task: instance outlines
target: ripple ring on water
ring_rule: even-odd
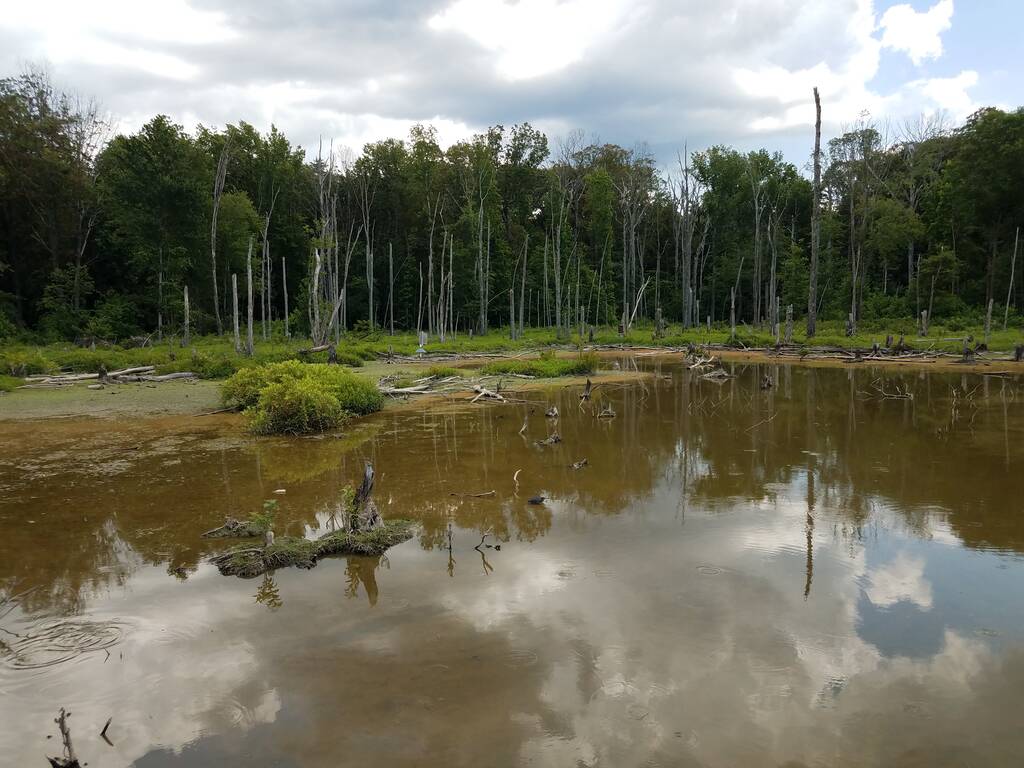
[[[706,564],[702,564],[697,566],[696,570],[702,575],[711,576],[721,575],[724,570],[718,567]]]
[[[84,654],[109,649],[122,641],[127,633],[127,625],[118,622],[74,621],[64,620],[37,625],[4,649],[11,667],[17,669],[39,669],[54,666],[74,659]]]

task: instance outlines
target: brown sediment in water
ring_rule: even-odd
[[[314,540],[296,537],[282,537],[263,548],[240,547],[210,558],[222,574],[250,578],[281,568],[291,567],[312,568],[320,558],[335,555],[381,556],[393,546],[412,538],[414,526],[409,520],[390,520],[367,532],[336,531]]]
[[[252,438],[228,416],[0,423],[0,625],[28,642],[0,634],[18,653],[0,650],[0,751],[12,765],[29,765],[46,751],[56,704],[74,709],[76,751],[93,765],[199,764],[304,765],[706,765],[1015,765],[1021,749],[1016,705],[1024,682],[1024,516],[1024,380],[912,370],[788,365],[779,360],[725,360],[735,377],[717,384],[685,368],[680,354],[635,357],[644,377],[597,389],[599,402],[578,407],[581,385],[559,381],[515,397],[545,404],[404,404],[351,424],[359,438]],[[201,540],[230,513],[243,521],[271,496],[280,500],[274,527],[284,538],[310,540],[326,531],[368,458],[379,473],[381,514],[416,520],[414,539],[379,556],[326,558],[311,572],[284,567],[252,581],[223,577],[208,563],[210,554],[258,543]],[[561,443],[540,448],[533,442],[551,434],[546,407],[558,407]],[[884,399],[871,385],[881,377],[886,391],[910,390],[913,400]],[[606,402],[619,414],[610,421],[596,418]],[[99,735],[110,716],[112,749]]]

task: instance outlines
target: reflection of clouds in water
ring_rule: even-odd
[[[900,552],[895,559],[883,566],[872,570],[868,577],[869,583],[864,592],[876,607],[890,607],[901,601],[910,601],[923,610],[930,610],[932,606],[932,592],[930,583],[924,577],[925,562],[923,558],[911,556],[904,552]]]
[[[5,677],[0,708],[0,752],[11,765],[35,765],[49,744],[39,745],[23,736],[50,732],[54,706],[65,705],[76,714],[71,723],[75,747],[80,755],[109,755],[111,750],[97,736],[107,716],[112,716],[111,734],[117,759],[106,760],[103,765],[127,765],[158,746],[177,752],[201,736],[274,721],[282,704],[277,690],[267,685],[252,644],[223,625],[247,609],[251,602],[234,589],[206,590],[201,600],[186,586],[169,579],[161,567],[136,572],[131,591],[107,607],[132,617],[133,628],[106,659],[103,654],[92,654],[80,663],[69,663],[50,668],[46,677]],[[56,686],[65,698],[50,700],[38,691]],[[196,575],[192,581],[221,577],[211,568]],[[251,584],[237,582],[248,593]]]
[[[933,605],[923,559],[901,554],[873,572],[868,568],[864,543],[835,535],[824,512],[813,540],[818,589],[803,599],[807,506],[781,497],[777,503],[746,511],[740,523],[733,517],[726,536],[715,516],[691,510],[682,538],[674,538],[657,529],[647,533],[627,551],[573,548],[571,563],[555,537],[537,542],[528,552],[500,565],[500,578],[481,586],[453,584],[444,605],[478,627],[507,632],[513,645],[538,648],[546,675],[539,695],[549,716],[521,715],[534,734],[523,744],[520,759],[535,765],[596,764],[639,764],[652,756],[669,761],[685,757],[708,765],[775,764],[802,754],[809,761],[829,759],[836,753],[828,735],[842,731],[847,717],[874,719],[880,701],[890,696],[891,721],[920,716],[919,698],[935,695],[950,703],[970,696],[972,682],[996,661],[985,644],[946,630],[938,653],[923,659],[889,658],[858,635],[858,604],[865,581],[876,606],[907,599],[926,610]],[[626,535],[637,535],[628,519],[605,523]],[[703,563],[730,563],[707,577],[696,565]],[[614,579],[597,578],[595,573],[613,571]]]

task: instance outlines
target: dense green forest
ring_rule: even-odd
[[[248,312],[247,282],[251,273],[256,334],[284,331],[286,308],[289,333],[326,341],[351,329],[421,329],[439,336],[460,330],[544,326],[567,330],[585,324],[632,326],[661,316],[684,327],[729,321],[770,328],[791,304],[798,319],[807,313],[813,193],[809,172],[766,150],[744,153],[725,146],[680,155],[676,167],[660,170],[646,149],[587,143],[579,133],[555,143],[528,124],[494,128],[443,151],[431,126],[416,126],[407,137],[367,144],[357,158],[322,147],[300,149],[274,128],[263,134],[247,123],[189,131],[160,115],[131,135],[114,135],[109,121],[93,103],[62,92],[39,70],[0,80],[0,337],[40,340],[114,340],[182,336],[187,292],[191,333],[232,332],[235,300],[244,319]],[[820,317],[857,324],[871,319],[932,317],[980,324],[991,302],[995,327],[1020,322],[1021,294],[1015,250],[1024,204],[1024,110],[982,109],[956,129],[926,119],[888,133],[866,120],[822,144],[819,270],[816,297]]]

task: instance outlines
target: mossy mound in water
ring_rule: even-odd
[[[254,520],[241,521],[232,517],[226,517],[224,525],[201,534],[201,538],[251,538],[264,536],[267,530],[266,525]]]
[[[282,537],[266,548],[236,548],[211,559],[223,575],[235,575],[245,578],[254,577],[275,569],[292,566],[303,568],[312,568],[320,558],[331,555],[360,555],[375,556],[383,554],[388,548],[412,538],[414,525],[409,521],[401,520],[384,521],[378,528],[364,532],[336,531],[315,540],[293,537]]]

